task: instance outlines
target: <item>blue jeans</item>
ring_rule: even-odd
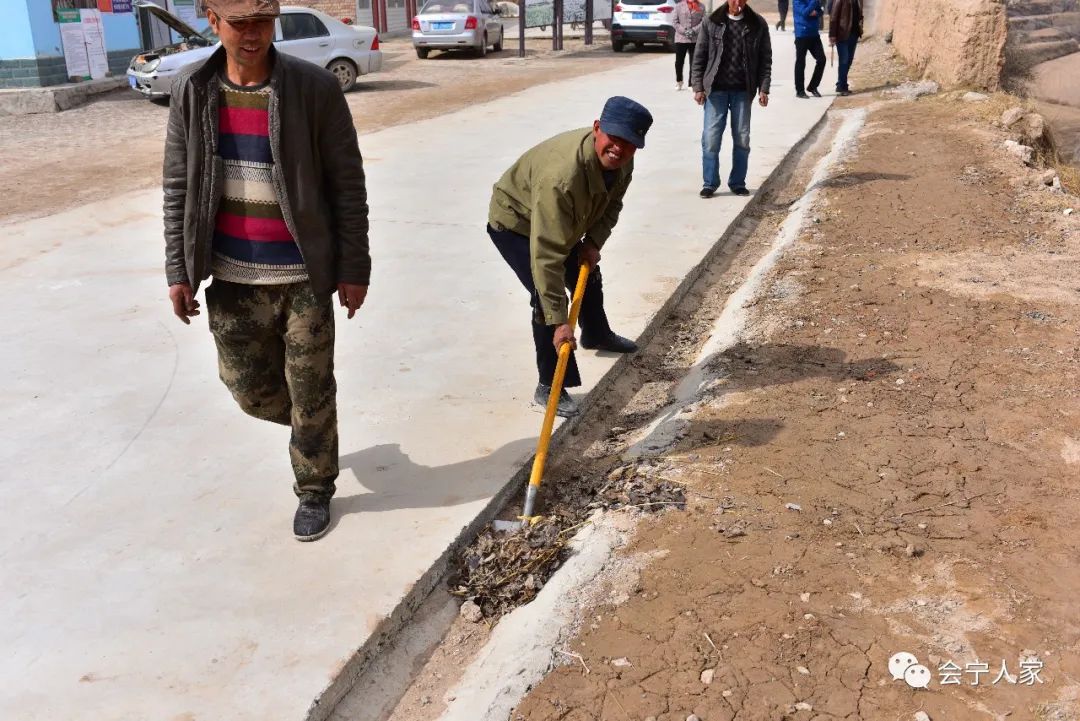
[[[732,189],[745,188],[750,148],[750,125],[752,98],[746,91],[725,91],[713,90],[706,98],[702,139],[703,185],[714,189],[720,186],[719,157],[725,125],[730,110],[733,146],[732,151],[732,165],[727,184]]]
[[[836,48],[839,59],[838,72],[836,88],[837,91],[846,91],[850,90],[848,83],[848,74],[853,61],[858,41],[858,37],[853,34],[846,40],[836,43]]]

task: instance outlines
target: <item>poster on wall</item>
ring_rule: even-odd
[[[79,11],[81,16],[81,22],[91,78],[100,79],[107,77],[109,73],[109,68],[101,12],[95,9],[84,9]]]
[[[98,0],[51,0],[52,10],[57,23],[62,22],[60,18],[60,11],[65,10],[99,9]]]
[[[195,0],[169,0],[169,10],[183,21],[193,28],[199,26],[199,20]]]
[[[56,15],[59,26],[67,73],[68,78],[75,81],[90,79],[90,70],[80,13],[79,9],[67,9],[57,8]]]
[[[526,0],[526,26],[545,28],[553,23],[554,15],[554,6],[552,0]],[[574,25],[585,22],[585,8],[587,0],[563,0],[563,22]],[[591,0],[593,4],[593,21],[610,20],[611,16],[611,4],[609,0]]]

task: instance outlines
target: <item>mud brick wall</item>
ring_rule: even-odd
[[[354,0],[302,0],[299,2],[291,3],[320,10],[337,19],[349,18],[355,21],[357,14],[356,4]]]
[[[900,56],[923,72],[925,77],[936,81],[945,87],[970,87],[992,90],[998,87],[1004,62],[1007,33],[1006,7],[1003,0],[878,0],[872,28],[880,36],[892,32],[892,43]]]

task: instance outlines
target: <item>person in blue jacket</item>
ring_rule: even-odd
[[[824,12],[819,0],[794,0],[794,29],[796,50],[795,71],[795,85],[797,98],[808,98],[807,92],[816,97],[821,97],[818,87],[823,77],[825,66],[825,53],[819,33],[820,22]],[[814,57],[815,65],[809,84],[804,87],[806,58],[807,51]]]

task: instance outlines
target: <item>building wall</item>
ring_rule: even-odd
[[[48,0],[0,0],[0,17],[5,18],[0,24],[0,88],[49,86],[67,82],[60,32]],[[140,45],[135,13],[102,13],[110,69],[115,74],[123,74],[132,56],[138,52]]]
[[[3,20],[0,24],[0,61],[11,58],[25,58],[34,56],[34,48],[30,20],[26,0],[0,0],[0,16]]]
[[[297,3],[295,0],[289,4],[299,5],[323,11],[324,12],[337,19],[349,18],[355,21],[357,16],[357,5],[355,0],[301,0]]]

